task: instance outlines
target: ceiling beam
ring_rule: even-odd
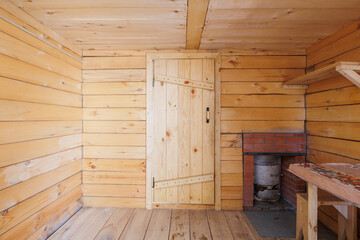
[[[186,49],[199,49],[203,30],[205,23],[207,12],[208,10],[209,0],[188,0],[187,18],[186,37]]]

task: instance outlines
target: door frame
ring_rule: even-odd
[[[214,114],[215,120],[215,145],[214,154],[215,170],[214,174],[215,208],[217,210],[221,210],[221,189],[220,166],[220,92],[221,94],[220,74],[221,60],[220,53],[208,52],[175,52],[171,53],[147,53],[146,58],[146,95],[147,93],[146,102],[146,209],[152,209],[152,153],[154,149],[154,116],[153,92],[153,88],[147,86],[152,86],[154,74],[154,61],[160,59],[214,59],[215,65],[215,77],[214,81],[215,89],[215,110]]]

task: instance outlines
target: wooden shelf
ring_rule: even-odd
[[[289,80],[284,83],[284,88],[307,88],[308,85],[316,82],[341,75],[345,77],[357,86],[360,87],[360,75],[356,73],[360,71],[360,62],[338,62],[333,64],[332,64],[325,67],[306,74],[302,76]]]

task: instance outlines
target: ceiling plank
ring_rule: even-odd
[[[186,42],[186,49],[199,49],[201,38],[206,17],[209,3],[209,0],[189,0],[188,2],[187,19]]]

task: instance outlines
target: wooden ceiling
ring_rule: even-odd
[[[198,49],[246,49],[269,50],[288,50],[305,49],[349,24],[360,19],[360,0],[60,0],[9,0],[79,47],[85,49]]]

